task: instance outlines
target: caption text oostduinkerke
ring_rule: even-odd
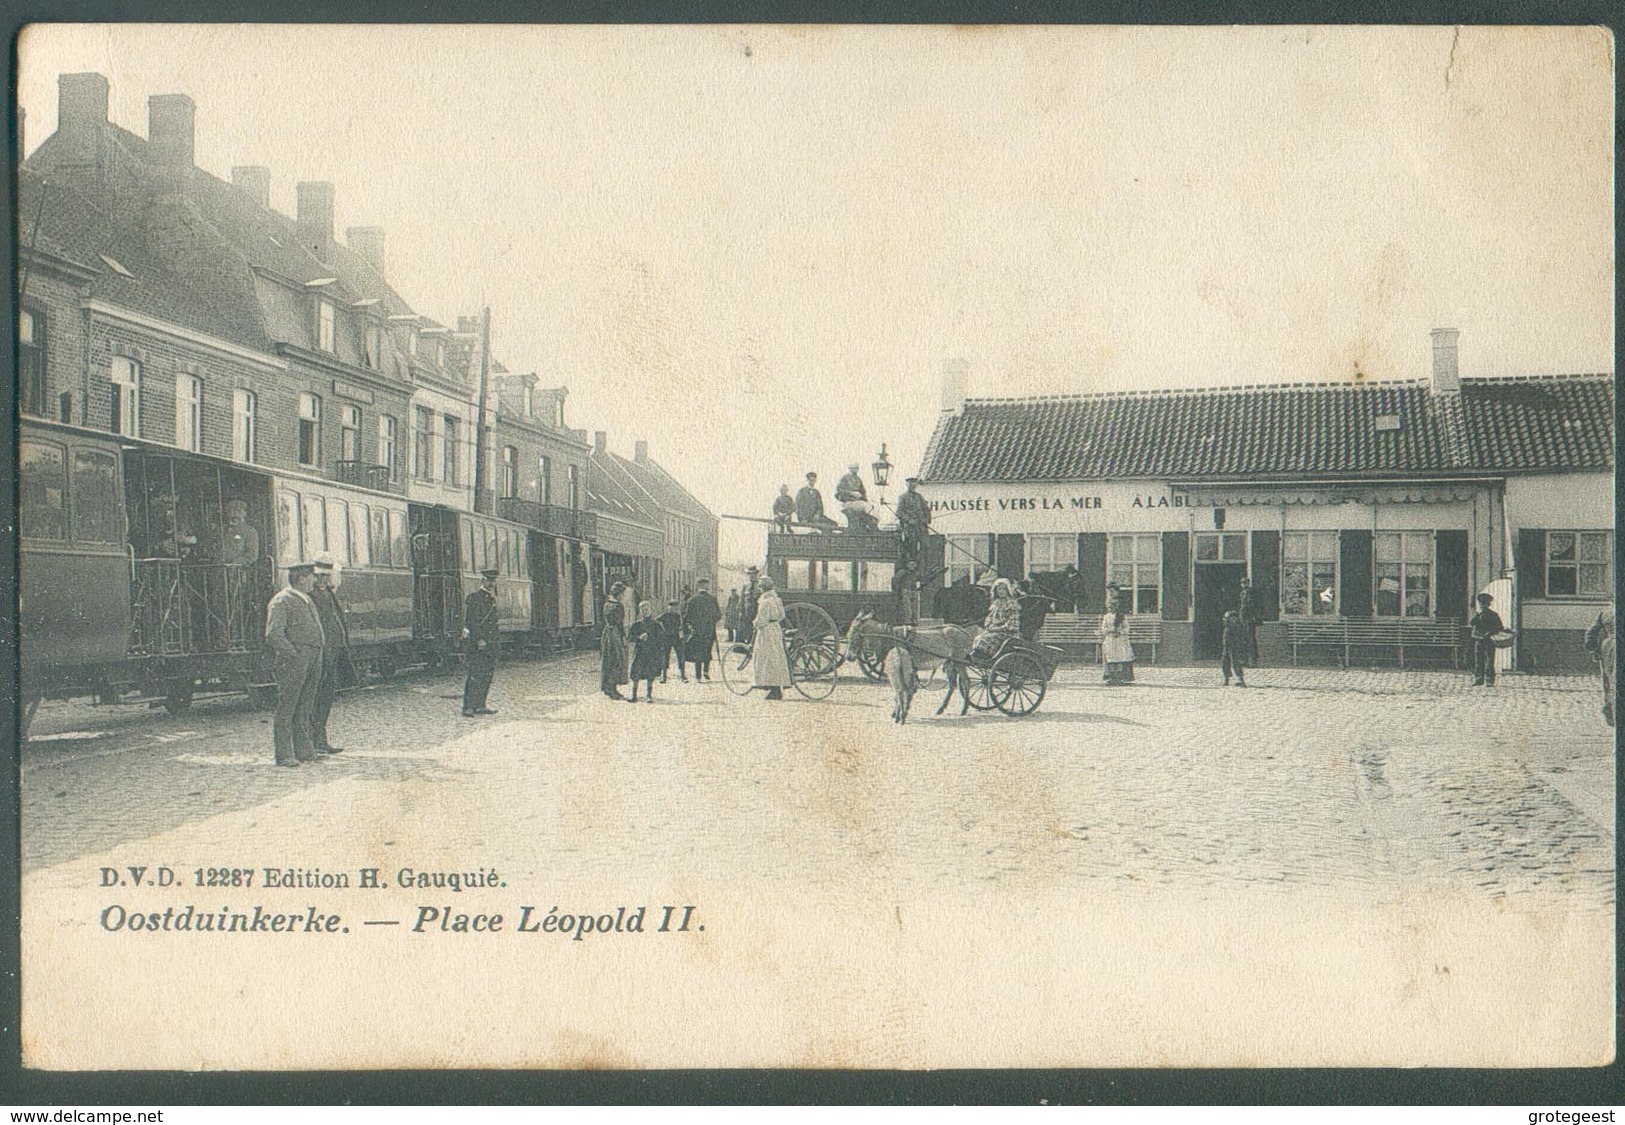
[[[385,918],[364,920],[364,926],[403,926],[407,933],[460,935],[513,933],[563,936],[579,942],[590,936],[702,933],[706,926],[696,920],[695,905],[621,906],[599,913],[522,905],[514,912],[460,910],[450,905],[419,904],[408,919]],[[116,902],[100,911],[100,927],[109,933],[260,934],[327,935],[351,933],[351,927],[340,914],[308,906],[302,911],[267,910],[262,903],[242,908],[199,909],[195,904],[134,911]]]

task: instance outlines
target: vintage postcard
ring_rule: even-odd
[[[43,1071],[441,1068],[1594,1067],[1612,1061],[1615,1041],[1614,39],[1606,28],[644,27],[33,25],[19,41],[17,202],[22,1063]]]

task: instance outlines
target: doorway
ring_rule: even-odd
[[[1223,614],[1238,607],[1240,581],[1246,574],[1245,563],[1200,562],[1195,565],[1194,585],[1195,655],[1197,659],[1218,659],[1221,654]]]

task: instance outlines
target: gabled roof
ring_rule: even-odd
[[[615,458],[620,467],[638,483],[660,509],[702,520],[714,519],[711,513],[659,464],[649,459],[640,462],[608,454]]]
[[[1317,475],[1384,477],[1556,471],[1608,471],[1614,466],[1614,386],[1610,374],[1463,380],[1459,394],[1434,394],[1426,382],[1260,385],[1212,389],[1114,393],[1035,399],[974,399],[939,420],[926,451],[920,475],[926,481],[1019,481],[1181,477],[1281,479]]]
[[[661,513],[650,497],[622,467],[620,458],[606,452],[601,454],[594,450],[590,455],[586,486],[588,508],[607,515],[657,528],[663,525]]]

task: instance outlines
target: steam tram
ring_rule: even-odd
[[[40,699],[89,695],[109,704],[132,691],[182,713],[198,691],[247,691],[261,706],[274,700],[274,680],[263,645],[265,610],[287,564],[325,554],[338,563],[355,670],[387,676],[403,666],[447,664],[460,649],[463,597],[479,583],[478,570],[496,567],[500,631],[509,650],[551,650],[581,640],[591,616],[586,543],[508,520],[410,501],[391,492],[277,472],[67,425],[25,417],[19,424],[20,565],[19,608],[25,722]]]

